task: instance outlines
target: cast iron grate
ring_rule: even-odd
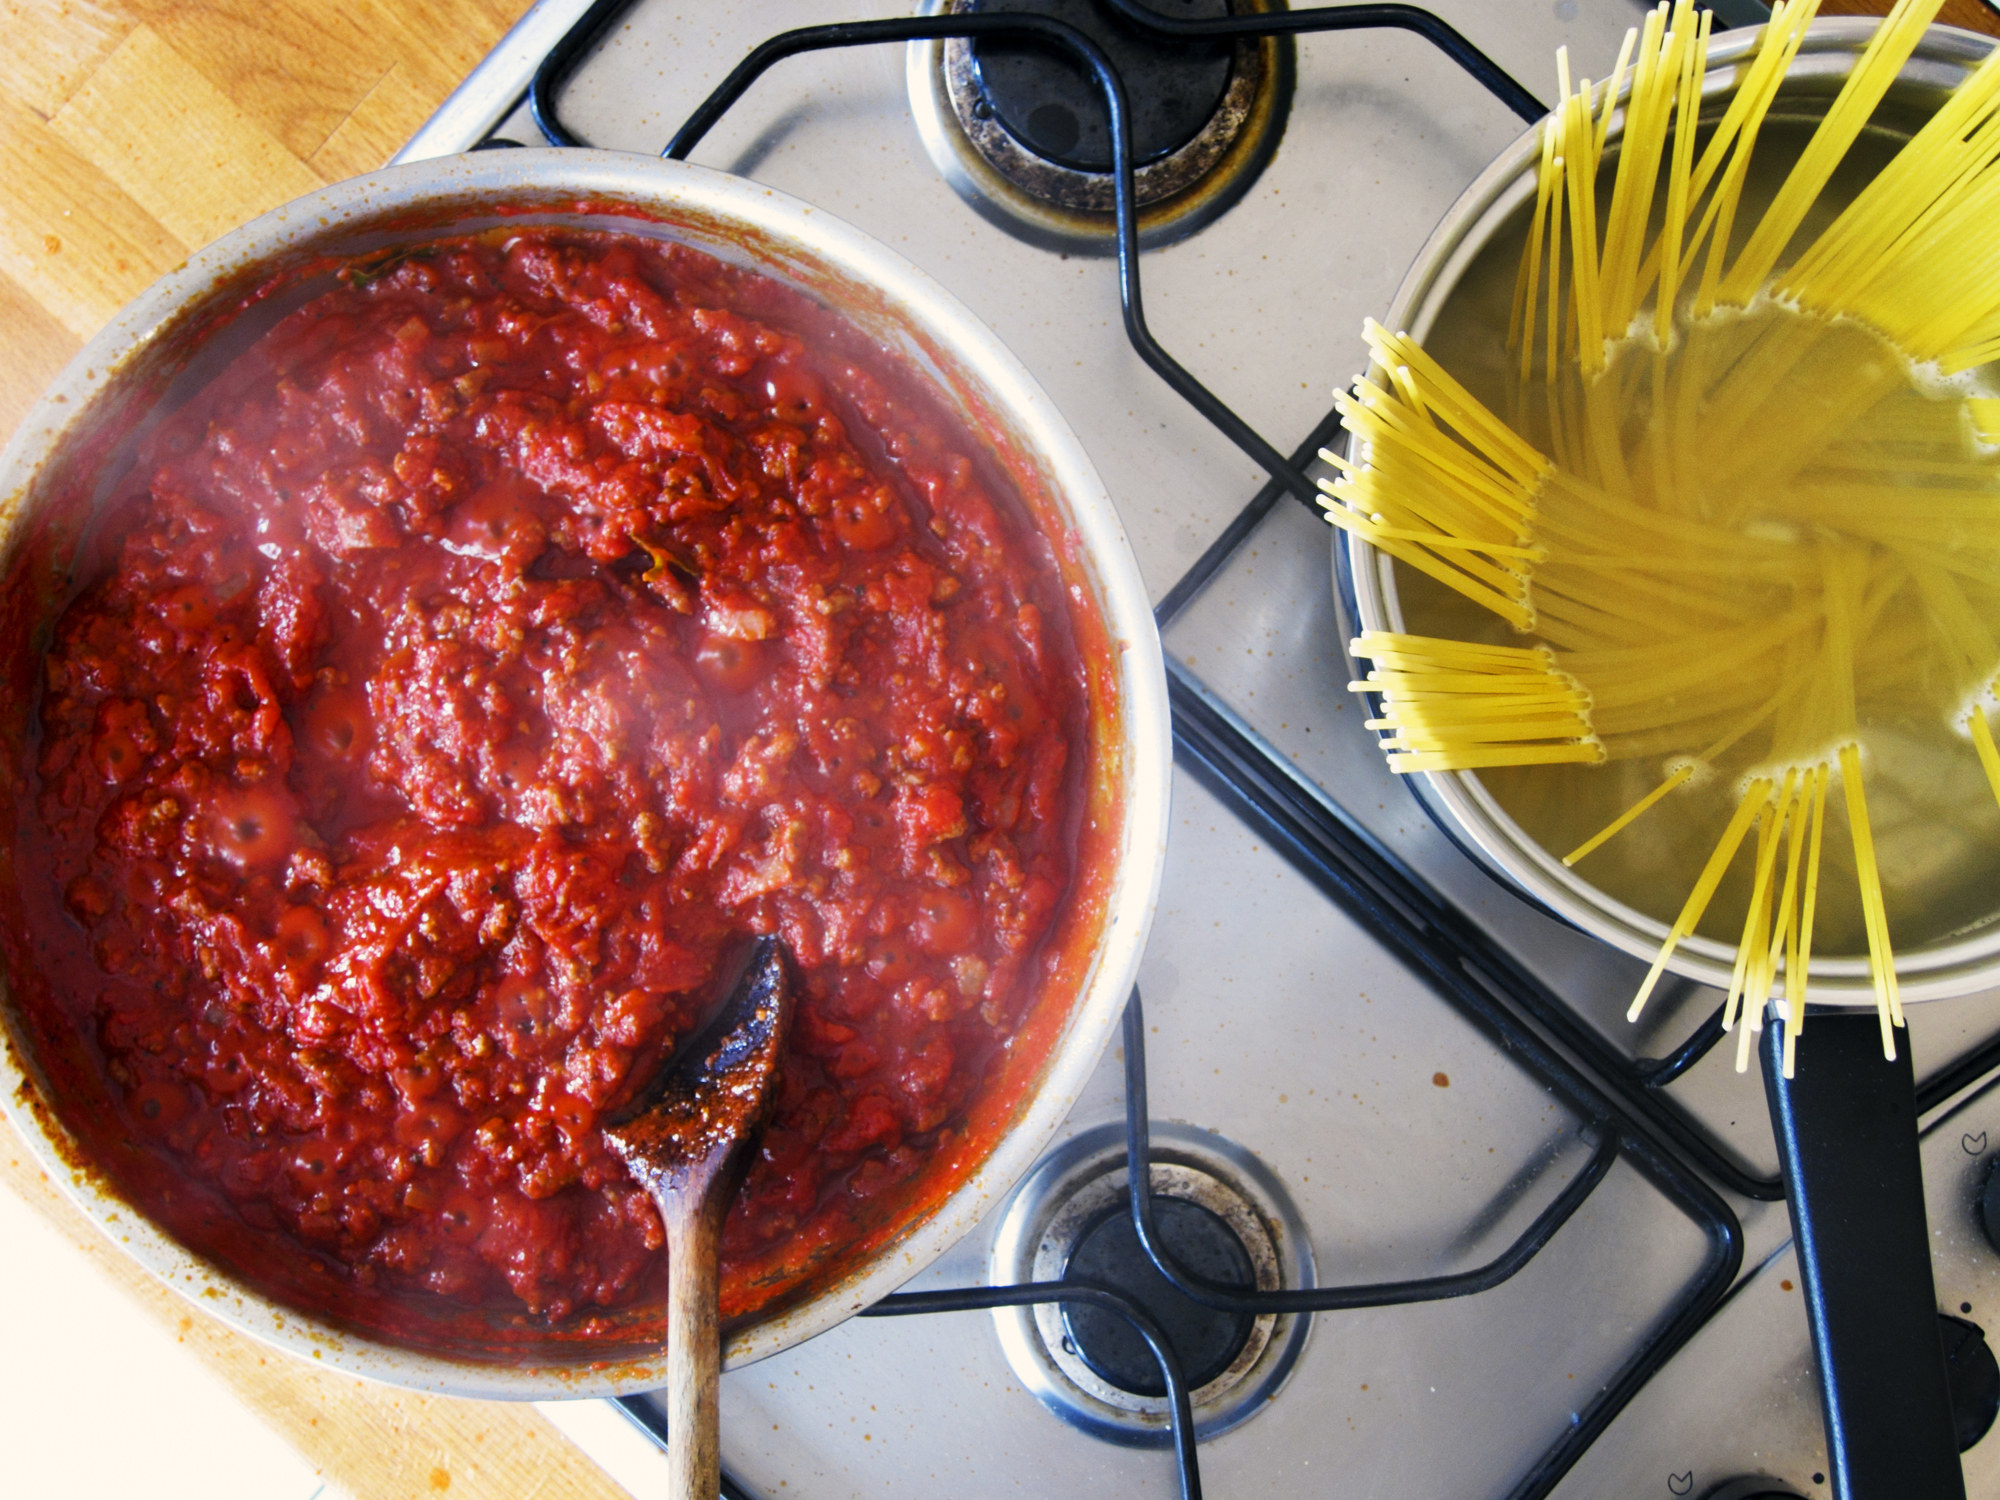
[[[1177,761],[1574,1113],[1596,1143],[1589,1161],[1507,1250],[1483,1267],[1439,1277],[1380,1284],[1252,1292],[1204,1280],[1175,1262],[1154,1231],[1142,1010],[1136,991],[1124,1016],[1129,1204],[1134,1231],[1160,1274],[1192,1300],[1223,1312],[1302,1314],[1440,1300],[1483,1292],[1515,1275],[1551,1240],[1622,1157],[1704,1232],[1708,1246],[1701,1270],[1678,1295],[1658,1327],[1509,1493],[1513,1500],[1545,1496],[1640,1387],[1703,1322],[1735,1278],[1742,1256],[1741,1227],[1726,1203],[1666,1146],[1675,1147],[1724,1184],[1753,1198],[1777,1197],[1780,1189],[1748,1175],[1678,1109],[1651,1092],[1692,1066],[1720,1034],[1718,1015],[1666,1059],[1631,1062],[1617,1055],[1550,992],[1443,901],[1321,791],[1281,761],[1195,676],[1169,663]],[[982,12],[816,26],[782,33],[757,46],[689,117],[662,154],[684,160],[721,117],[777,62],[810,51],[957,37],[1029,40],[1067,52],[1096,80],[1110,119],[1116,258],[1124,330],[1138,355],[1185,400],[1272,477],[1167,594],[1155,613],[1163,626],[1194,598],[1283,495],[1318,510],[1307,465],[1340,431],[1329,415],[1293,455],[1282,454],[1163,348],[1146,325],[1140,275],[1130,103],[1116,67],[1086,35],[1059,21],[1030,13]],[[1541,103],[1440,17],[1411,5],[1369,4],[1191,20],[1169,20],[1133,0],[1100,0],[1130,22],[1169,38],[1230,39],[1358,29],[1400,28],[1428,40],[1525,121],[1545,114]],[[1186,1379],[1172,1347],[1140,1306],[1114,1289],[1068,1280],[890,1295],[862,1316],[928,1315],[1054,1302],[1090,1305],[1127,1322],[1154,1354],[1169,1399],[1178,1487],[1185,1500],[1197,1500],[1201,1486]],[[633,0],[597,0],[540,63],[529,95],[532,117],[552,145],[586,145],[558,117],[560,88]],[[1607,1094],[1520,1019],[1524,1013],[1611,1081]],[[619,1404],[657,1441],[668,1438],[656,1407],[634,1398]],[[1952,1075],[2000,1062],[2000,1037],[1990,1059],[1967,1059]],[[725,1479],[724,1496],[745,1494]]]
[[[812,27],[782,34],[755,48],[689,119],[662,154],[681,160],[764,72],[786,57],[828,48],[958,36],[1033,37],[1068,51],[1095,77],[1111,108],[1120,296],[1127,334],[1139,354],[1167,383],[1272,477],[1167,593],[1155,613],[1163,628],[1195,599],[1286,494],[1317,514],[1317,490],[1305,473],[1320,448],[1340,439],[1341,425],[1331,412],[1293,455],[1282,455],[1157,343],[1146,325],[1139,273],[1129,116],[1121,78],[1086,37],[1047,17],[981,13]],[[1438,929],[1438,940],[1457,945],[1463,962],[1495,984],[1541,1028],[1610,1083],[1633,1113],[1731,1191],[1756,1201],[1782,1198],[1781,1179],[1752,1173],[1721,1142],[1662,1091],[1706,1056],[1722,1035],[1720,1006],[1665,1057],[1628,1058],[1574,1013],[1564,1001],[1482,933],[1460,921],[1447,920]],[[1172,36],[1216,39],[1374,28],[1407,29],[1434,44],[1523,120],[1534,123],[1546,112],[1537,100],[1453,28],[1431,13],[1408,5],[1361,5],[1199,20],[1172,20],[1147,10],[1136,0],[1099,0],[1133,23]],[[587,144],[560,121],[557,100],[563,85],[633,0],[596,0],[538,67],[529,96],[531,112],[547,139],[558,146]],[[1918,1108],[1927,1111],[2000,1065],[2000,1035],[1919,1087]],[[1734,14],[1750,7],[1716,5]],[[1336,816],[1331,806],[1309,816]]]

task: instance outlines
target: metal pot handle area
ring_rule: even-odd
[[[1763,1071],[1806,1301],[1835,1500],[1962,1500],[1966,1496],[1937,1310],[1919,1152],[1913,1066],[1906,1038],[1893,1062],[1884,1058],[1878,1017],[1865,1011],[1812,1012],[1812,1064],[1783,1077],[1781,1027],[1767,1024],[1761,1044]]]

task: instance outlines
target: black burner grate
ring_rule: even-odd
[[[1596,1144],[1591,1160],[1506,1251],[1484,1267],[1440,1277],[1363,1286],[1248,1291],[1185,1266],[1162,1242],[1159,1207],[1151,1190],[1143,1017],[1136,992],[1124,1016],[1130,1230],[1160,1276],[1187,1303],[1228,1319],[1385,1306],[1477,1294],[1510,1279],[1553,1238],[1622,1157],[1707,1235],[1707,1258],[1662,1323],[1511,1492],[1515,1500],[1545,1496],[1644,1383],[1702,1323],[1732,1283],[1742,1260],[1742,1234],[1734,1214],[1680,1156],[1749,1197],[1779,1197],[1778,1183],[1754,1179],[1654,1090],[1689,1068],[1719,1036],[1719,1015],[1667,1059],[1631,1063],[1619,1057],[1554,996],[1434,893],[1320,791],[1268,751],[1195,676],[1169,663],[1177,760],[1584,1122]],[[1293,455],[1279,452],[1155,341],[1146,324],[1140,278],[1132,107],[1119,68],[1088,35],[1049,15],[986,11],[818,26],[782,33],[755,47],[684,124],[662,154],[683,160],[731,106],[777,62],[809,51],[959,37],[995,44],[1031,43],[1067,56],[1102,96],[1115,190],[1116,256],[1125,330],[1136,352],[1170,386],[1272,477],[1155,610],[1162,625],[1188,604],[1284,494],[1317,509],[1307,465],[1340,431],[1330,415]],[[1143,1347],[1170,1402],[1178,1486],[1185,1500],[1201,1494],[1187,1379],[1171,1338],[1133,1297],[1067,1275],[1062,1281],[890,1295],[861,1315],[872,1317],[926,1315],[1055,1302],[1131,1330],[1122,1359]],[[1427,39],[1525,121],[1539,121],[1545,107],[1443,19],[1412,5],[1374,4],[1201,18],[1168,18],[1133,0],[1100,0],[1127,24],[1165,40],[1208,41],[1394,27]],[[531,114],[551,144],[586,145],[559,120],[558,97],[565,82],[633,0],[597,0],[539,66],[530,93]],[[1611,1081],[1608,1095],[1522,1021],[1525,1015]],[[659,1442],[668,1438],[655,1407],[636,1397],[619,1404]],[[2000,1063],[2000,1040],[1953,1072]],[[744,1493],[725,1480],[725,1497]]]

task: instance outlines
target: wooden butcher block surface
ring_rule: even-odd
[[[527,7],[527,0],[0,0],[0,349],[0,437],[10,432],[44,385],[89,335],[146,285],[218,235],[282,201],[381,165],[418,127]]]
[[[225,231],[285,200],[384,163],[527,8],[528,0],[0,0],[0,442],[84,340],[152,280]],[[626,1494],[531,1407],[422,1396],[371,1385],[265,1350],[164,1289],[126,1260],[46,1181],[9,1125],[0,1125],[0,1181],[47,1217],[103,1275],[109,1295],[130,1295],[352,1500],[399,1500],[447,1494],[453,1500],[616,1500]],[[117,1443],[118,1394],[114,1381],[103,1402],[104,1442]]]

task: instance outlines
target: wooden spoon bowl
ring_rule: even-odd
[[[792,1013],[792,994],[784,944],[774,937],[759,938],[741,977],[709,1023],[674,1054],[633,1112],[605,1130],[605,1138],[655,1199],[665,1225],[669,1257],[667,1376],[670,1488],[672,1500],[716,1500],[720,1479],[718,1384],[720,1360],[718,1251],[721,1228],[754,1140],[769,1116],[777,1065]]]

